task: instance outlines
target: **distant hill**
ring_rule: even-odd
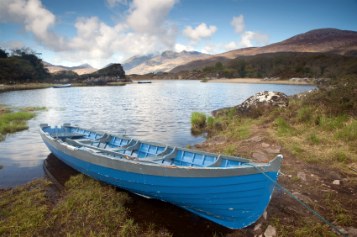
[[[220,54],[214,55],[205,59],[201,60],[192,61],[174,68],[171,72],[175,72],[186,71],[201,68],[212,65],[217,62],[225,62],[238,57],[245,56],[250,56],[268,53],[287,52],[304,52],[327,53],[351,56],[357,56],[357,32],[351,31],[328,28],[324,29],[318,29],[294,36],[286,40],[262,47],[255,47],[239,49]]]
[[[137,56],[130,57],[130,58],[124,61],[122,65],[125,71],[129,71],[130,69],[134,68],[139,65],[145,62],[146,61],[148,61],[158,55],[150,54],[149,55]]]
[[[90,65],[88,64],[84,64],[77,66],[69,67],[58,65],[53,65],[47,62],[43,62],[45,68],[47,68],[50,73],[55,73],[61,71],[72,71],[78,74],[79,75],[91,73],[96,71],[99,69],[94,68]]]
[[[150,73],[167,72],[180,65],[196,60],[204,59],[209,57],[210,55],[194,51],[183,51],[179,53],[171,51],[166,51],[161,54],[156,56],[145,56],[141,57],[137,56],[127,60],[124,64],[124,68],[129,68],[131,69],[125,71],[128,74],[138,74],[140,75]],[[130,66],[128,67],[128,61]],[[141,62],[138,64],[136,63]]]

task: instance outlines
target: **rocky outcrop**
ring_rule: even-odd
[[[218,116],[234,109],[237,114],[240,115],[253,117],[257,117],[263,114],[265,110],[270,110],[275,107],[284,107],[288,106],[288,102],[289,102],[288,98],[285,94],[280,92],[264,91],[265,92],[260,92],[250,97],[242,103],[232,108],[226,108],[214,111],[211,113],[215,116]]]
[[[95,72],[90,74],[82,75],[81,78],[83,82],[89,85],[106,85],[107,83],[114,82],[128,82],[132,81],[130,79],[126,77],[125,72],[121,64],[112,64],[108,66]]]

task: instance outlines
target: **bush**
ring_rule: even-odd
[[[339,115],[348,114],[353,116],[357,116],[357,78],[354,76],[348,76],[348,77],[331,80],[327,85],[323,85],[319,90],[312,93],[308,94],[304,102],[305,105],[309,105],[313,104],[317,107],[324,109],[326,114],[337,116],[335,115]]]
[[[206,115],[204,113],[198,112],[193,112],[191,115],[191,124],[193,129],[203,129],[206,125]]]

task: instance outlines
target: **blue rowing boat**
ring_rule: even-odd
[[[41,124],[40,134],[44,142],[52,153],[68,165],[79,171],[93,178],[121,188],[142,196],[156,199],[171,203],[228,228],[235,229],[243,228],[252,224],[258,220],[265,210],[271,198],[277,179],[283,156],[279,155],[268,163],[255,163],[243,158],[210,153],[189,149],[174,147],[152,142],[147,142],[122,136],[113,135],[102,132],[98,132],[67,124],[52,127],[46,124]]]

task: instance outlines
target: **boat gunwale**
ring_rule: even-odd
[[[210,166],[184,166],[170,165],[159,163],[145,161],[145,159],[134,158],[129,156],[129,160],[122,153],[120,157],[112,157],[103,153],[97,152],[90,148],[83,147],[79,148],[71,145],[65,142],[60,139],[54,138],[48,133],[43,131],[42,126],[41,127],[41,135],[44,136],[53,143],[52,146],[57,149],[75,158],[97,165],[113,169],[118,170],[136,173],[140,173],[148,175],[153,175],[173,177],[217,177],[238,176],[252,174],[256,174],[268,172],[278,172],[280,168],[283,157],[282,155],[277,155],[274,159],[267,163],[257,163],[250,161],[239,166],[230,167]],[[208,153],[209,154],[217,155],[218,154]]]

